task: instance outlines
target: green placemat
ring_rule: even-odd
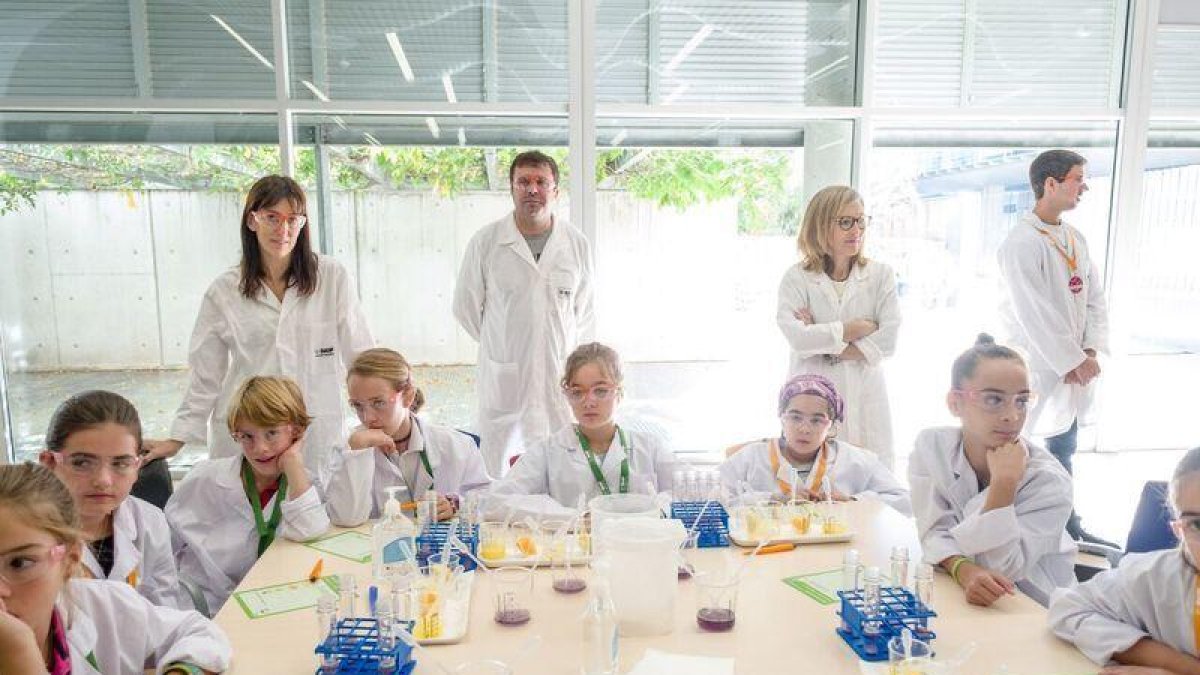
[[[820,605],[831,605],[839,602],[837,592],[840,588],[842,579],[842,570],[838,568],[833,570],[794,576],[782,579],[783,582],[814,600]]]
[[[307,542],[304,545],[313,549],[356,562],[363,563],[369,562],[371,558],[371,538],[366,534],[356,531],[346,531],[327,537]]]
[[[313,607],[316,606],[319,595],[324,592],[337,592],[339,588],[337,576],[323,576],[315,582],[305,580],[289,582],[276,585],[236,592],[234,597],[249,619],[256,619]]]

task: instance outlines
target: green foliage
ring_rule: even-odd
[[[34,206],[37,190],[164,189],[245,191],[258,177],[280,171],[277,146],[267,145],[0,145],[0,214]],[[788,152],[777,150],[708,149],[612,149],[599,152],[595,171],[601,189],[621,189],[662,206],[683,210],[697,204],[736,197],[739,205],[739,230],[749,233],[794,228],[799,196],[787,186],[790,164]],[[329,146],[332,187],[337,190],[430,190],[448,198],[468,190],[506,190],[508,165],[523,148],[503,147],[490,151],[475,147]],[[317,166],[314,149],[305,146],[296,152],[295,178],[310,188],[316,184]],[[543,148],[560,164],[560,185],[568,185],[567,148]],[[488,161],[494,162],[491,173],[497,184],[489,184]]]

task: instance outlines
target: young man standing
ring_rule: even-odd
[[[1101,370],[1096,353],[1108,350],[1108,319],[1101,276],[1079,231],[1062,220],[1062,214],[1075,208],[1087,189],[1085,170],[1086,159],[1077,153],[1062,149],[1045,151],[1036,157],[1029,168],[1030,183],[1036,198],[1034,208],[1013,228],[997,253],[1004,290],[1000,314],[1010,342],[1026,351],[1038,401],[1028,418],[1026,431],[1044,437],[1046,448],[1072,473],[1079,421],[1089,412]],[[1073,513],[1066,529],[1075,540],[1112,545],[1083,530],[1078,515]]]

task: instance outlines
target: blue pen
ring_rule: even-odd
[[[376,608],[378,597],[378,589],[375,585],[370,585],[368,592],[369,614],[374,619],[377,615]]]

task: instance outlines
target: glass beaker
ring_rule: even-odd
[[[503,560],[508,557],[508,528],[504,522],[485,522],[480,525],[479,532],[479,542],[478,553],[480,558],[485,561],[492,562]]]
[[[905,653],[902,637],[898,636],[888,641],[889,665],[889,675],[933,675],[932,649],[929,643],[914,639],[911,642],[909,653]]]
[[[697,604],[697,623],[701,629],[716,632],[730,630],[734,627],[739,580],[733,573],[703,573],[695,576]]]
[[[503,567],[493,571],[490,576],[494,587],[495,609],[494,621],[503,625],[523,625],[531,619],[531,608],[533,577],[531,569],[522,567]]]

